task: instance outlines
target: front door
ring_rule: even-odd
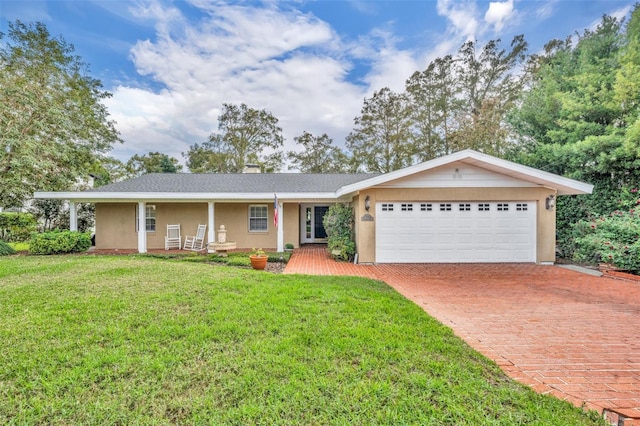
[[[329,205],[301,205],[301,243],[323,243],[327,241],[327,235],[323,223],[324,216],[329,209]]]

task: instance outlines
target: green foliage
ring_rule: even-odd
[[[354,240],[354,213],[352,208],[346,205],[338,203],[329,208],[323,219],[323,223],[328,239],[328,248],[330,252],[335,259],[347,261],[353,260],[356,252],[356,246]]]
[[[408,96],[404,93],[398,94],[385,87],[375,92],[371,98],[365,99],[360,115],[354,119],[356,127],[346,138],[346,146],[351,151],[355,169],[362,168],[369,172],[386,173],[412,164],[416,149],[411,137],[411,110]]]
[[[68,206],[66,206],[63,200],[53,199],[36,199],[29,208],[30,213],[36,217],[40,225],[39,228],[46,232],[57,229],[60,230],[66,230],[70,229],[70,212]],[[87,232],[91,230],[95,223],[95,204],[91,203],[76,203],[76,209],[77,229],[81,232]]]
[[[305,131],[302,135],[294,138],[296,144],[301,145],[303,149],[301,152],[289,151],[287,156],[291,163],[288,169],[296,169],[303,173],[344,173],[349,172],[350,167],[349,158],[341,149],[333,145],[333,140],[326,134],[319,136],[315,136]]]
[[[635,272],[640,271],[640,213],[633,209],[628,211],[616,211],[607,216],[589,221],[583,220],[576,223],[572,228],[575,248],[574,252],[574,260],[581,262],[595,264],[601,262],[611,264],[617,267]]]
[[[70,253],[77,253],[86,251],[91,245],[91,238],[88,233],[84,233],[68,231],[52,231],[33,235],[30,242],[29,250],[30,254],[39,255],[63,254]]]
[[[496,365],[474,351],[451,331],[384,283],[360,278],[262,274],[249,269],[213,267],[203,264],[164,261],[133,256],[26,256],[0,259],[0,301],[2,398],[0,402],[0,424],[117,424],[324,425],[542,425],[587,426],[604,425],[603,420],[590,419],[584,411],[549,395],[541,395],[507,377]]]
[[[16,250],[6,242],[1,240],[0,241],[0,256],[4,256],[16,254]]]
[[[182,166],[176,158],[170,157],[166,154],[158,152],[149,152],[149,153],[141,156],[136,154],[130,158],[126,164],[126,167],[132,175],[137,176],[150,173],[176,173],[182,171]]]
[[[23,206],[35,191],[70,190],[80,178],[84,178],[89,165],[94,163],[103,154],[110,150],[113,144],[120,141],[119,134],[102,101],[112,95],[102,90],[101,82],[86,74],[87,66],[73,53],[74,48],[60,37],[52,37],[43,23],[27,24],[18,21],[9,24],[8,36],[0,32],[0,205],[6,207]]]
[[[0,215],[0,240],[3,240],[7,242],[20,242],[27,241],[36,230],[37,223],[35,217],[29,213],[20,213],[2,212]]]
[[[635,71],[640,62],[640,45],[636,31],[640,17],[640,8],[637,4],[625,33],[621,21],[606,15],[595,30],[588,30],[574,38],[547,43],[543,55],[533,55],[529,63],[531,89],[524,96],[520,106],[508,116],[512,126],[520,136],[523,149],[512,157],[515,161],[547,171],[594,184],[594,194],[587,196],[560,197],[557,206],[558,243],[565,257],[589,258],[598,255],[585,253],[583,247],[576,253],[576,236],[572,224],[602,216],[608,216],[612,211],[629,209],[629,196],[631,189],[640,187],[640,121],[640,104],[636,95],[640,92],[640,82]]]
[[[278,119],[266,110],[258,110],[248,107],[245,103],[239,106],[224,103],[222,113],[218,118],[218,133],[212,133],[208,141],[190,146],[189,152],[182,154],[187,160],[187,166],[192,173],[242,173],[246,164],[257,164],[263,172],[275,172],[281,169],[284,155],[278,151],[283,145],[282,129],[278,125]]]

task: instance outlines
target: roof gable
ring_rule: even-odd
[[[468,149],[395,171],[377,176],[342,187],[338,192],[338,196],[362,190],[367,188],[398,184],[404,179],[408,178],[405,182],[414,184],[419,181],[421,176],[428,176],[428,172],[437,173],[438,169],[446,170],[451,167],[455,168],[455,163],[481,170],[503,176],[502,186],[512,186],[514,179],[524,186],[527,182],[529,186],[540,187],[546,187],[556,190],[559,195],[566,195],[589,194],[594,189],[592,185],[501,159],[472,150]],[[466,184],[459,186],[475,187],[471,179],[467,179]]]

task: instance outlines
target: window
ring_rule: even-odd
[[[382,211],[394,211],[394,205],[392,204],[382,204]]]
[[[401,204],[401,210],[404,211],[413,211],[413,204],[403,204],[405,203]]]
[[[268,210],[267,205],[250,205],[249,208],[249,232],[268,232]]]
[[[459,211],[471,211],[471,205],[468,203],[463,203],[459,204]]]
[[[146,232],[156,232],[156,205],[146,205],[145,214]],[[138,223],[139,225],[138,205],[135,208],[136,216],[136,221],[135,219],[136,226],[136,233],[139,229]]]
[[[421,204],[421,211],[432,211],[432,204],[428,204],[425,203]]]
[[[478,206],[478,211],[490,211],[490,204],[486,203],[480,203]]]
[[[526,203],[517,203],[516,206],[516,210],[519,211],[528,211],[528,204]]]
[[[498,203],[497,206],[497,211],[508,211],[509,209],[509,204],[505,203]]]
[[[440,204],[440,211],[451,211],[451,209],[452,205],[449,203],[442,203],[444,204]]]

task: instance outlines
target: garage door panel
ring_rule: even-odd
[[[535,202],[522,203],[506,202],[466,202],[448,203],[419,201],[407,203],[385,203],[388,206],[393,204],[393,210],[382,211],[380,202],[376,206],[376,262],[408,263],[421,262],[535,262]]]

